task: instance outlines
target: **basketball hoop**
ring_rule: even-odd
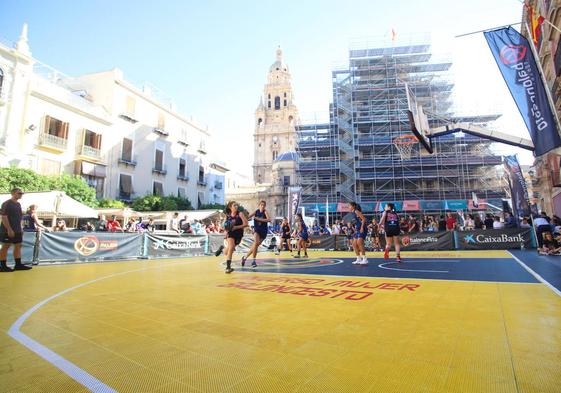
[[[400,156],[402,160],[410,159],[413,146],[418,142],[418,138],[413,135],[405,135],[396,137],[393,141],[394,146],[396,147],[399,152]]]

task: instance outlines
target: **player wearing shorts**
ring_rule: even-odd
[[[22,217],[23,215],[21,206],[19,202],[23,195],[22,189],[17,188],[11,189],[11,198],[6,201],[1,205],[0,212],[1,217],[0,230],[0,242],[2,243],[0,251],[0,272],[11,272],[14,270],[28,270],[32,268],[23,264],[21,260],[21,250],[23,239]],[[13,255],[15,262],[15,266],[13,270],[7,266],[7,256],[10,246],[14,246]]]
[[[285,216],[281,225],[281,232],[282,232],[280,245],[279,248],[281,251],[283,246],[285,243],[289,252],[292,252],[291,237],[291,228],[287,218]]]
[[[298,232],[297,255],[293,256],[296,258],[300,258],[300,252],[302,248],[304,251],[304,257],[308,258],[307,249],[309,238],[308,228],[304,222],[302,216],[299,212],[296,216],[296,223],[298,230]]]
[[[249,219],[254,218],[254,241],[252,247],[247,255],[242,256],[241,263],[241,267],[245,266],[245,262],[249,256],[253,255],[253,260],[251,266],[253,268],[257,267],[256,261],[256,257],[258,248],[267,236],[268,230],[268,223],[271,221],[265,208],[266,206],[266,201],[260,201],[258,208],[254,213],[250,214]]]
[[[227,220],[231,223],[226,234],[227,247],[226,252],[227,259],[226,262],[226,273],[230,273],[235,270],[231,267],[232,256],[236,246],[240,244],[243,236],[244,228],[248,226],[248,222],[244,214],[238,211],[238,204],[234,201],[230,201],[225,210],[227,216]]]
[[[367,265],[368,261],[365,255],[365,248],[364,243],[368,233],[368,228],[366,224],[366,219],[362,213],[360,205],[352,201],[349,205],[353,218],[351,223],[354,227],[354,235],[352,239],[352,247],[357,257],[357,259],[351,263],[356,264]]]
[[[394,205],[392,203],[388,203],[385,207],[384,211],[381,218],[380,225],[384,227],[385,235],[386,239],[386,243],[384,255],[384,259],[388,259],[390,250],[393,242],[395,246],[396,256],[396,262],[401,263],[402,261],[400,255],[400,219],[397,213],[396,213]]]

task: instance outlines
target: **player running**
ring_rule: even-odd
[[[300,258],[300,252],[302,248],[304,251],[304,257],[308,259],[307,249],[309,237],[308,229],[305,223],[301,214],[297,213],[295,217],[296,219],[296,223],[298,236],[297,251],[297,255],[294,256],[294,258]]]
[[[256,260],[257,252],[258,248],[267,236],[268,228],[268,224],[271,220],[268,215],[268,213],[265,208],[267,203],[263,200],[259,202],[258,208],[255,212],[250,214],[249,219],[253,218],[254,222],[254,241],[252,246],[249,251],[247,255],[242,256],[241,263],[241,267],[245,266],[245,263],[249,256],[253,255],[253,260],[251,266],[253,268],[257,267]]]
[[[248,222],[244,214],[238,211],[238,204],[234,201],[230,201],[227,205],[225,212],[228,215],[224,224],[224,228],[227,232],[226,237],[227,244],[226,255],[227,256],[225,273],[230,273],[234,271],[231,265],[232,256],[236,246],[240,244],[243,236],[244,228],[248,226]]]
[[[400,219],[398,215],[395,210],[395,207],[393,203],[388,203],[386,205],[380,221],[380,225],[384,227],[385,234],[386,240],[386,244],[384,254],[384,259],[389,259],[389,253],[393,242],[395,246],[396,256],[396,262],[401,263],[402,261],[400,255]]]
[[[278,250],[282,250],[283,247],[286,242],[286,244],[288,251],[292,253],[291,236],[291,228],[287,218],[285,217],[284,216],[281,226],[281,230],[282,232],[280,245]]]
[[[368,228],[366,224],[366,219],[362,213],[360,205],[354,202],[348,204],[353,215],[352,224],[354,224],[355,231],[352,240],[352,247],[354,251],[357,256],[356,260],[352,262],[354,264],[367,265],[368,261],[365,255],[365,249],[364,242],[368,232]]]

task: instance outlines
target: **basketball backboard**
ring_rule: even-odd
[[[417,101],[413,92],[406,82],[405,87],[407,97],[409,122],[410,122],[412,132],[427,151],[432,154],[433,150],[432,143],[428,135],[430,134],[430,130],[427,116],[424,112],[422,106]]]

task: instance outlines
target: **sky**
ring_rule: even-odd
[[[24,22],[29,24],[29,42],[34,58],[72,76],[116,68],[123,69],[125,79],[137,84],[148,82],[156,86],[172,98],[180,113],[194,117],[199,124],[209,127],[214,139],[206,147],[236,171],[250,175],[253,158],[254,113],[265,85],[268,68],[275,60],[275,49],[280,45],[292,75],[294,94],[302,120],[326,119],[331,98],[331,70],[347,63],[349,46],[361,42],[376,46],[390,44],[392,28],[396,33],[398,45],[412,35],[430,34],[435,55],[449,57],[454,63],[450,76],[455,82],[455,109],[463,114],[503,113],[503,117],[496,125],[497,130],[526,137],[527,131],[497,68],[481,33],[463,38],[453,38],[460,34],[520,22],[523,8],[518,0],[466,0],[322,1],[260,1],[128,0],[110,1],[0,0],[0,38],[16,42]],[[520,160],[527,164],[532,162],[531,154],[521,151]],[[512,152],[512,147],[500,149]]]

